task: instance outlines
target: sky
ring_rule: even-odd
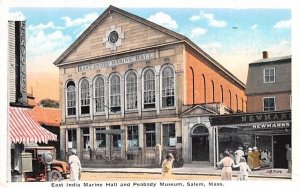
[[[291,55],[291,13],[290,9],[253,9],[189,8],[126,8],[118,7],[124,10],[149,20],[183,35],[187,37],[236,76],[240,80],[245,83],[247,78],[248,64],[262,58],[262,51],[269,51],[269,57],[274,57]],[[45,98],[49,98],[59,100],[59,79],[58,68],[52,64],[80,35],[105,9],[104,7],[98,8],[62,8],[60,7],[52,8],[13,7],[9,9],[9,19],[17,19],[26,20],[27,64],[27,86],[28,93],[33,93],[37,101]]]

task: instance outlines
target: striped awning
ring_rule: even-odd
[[[9,107],[9,121],[8,119],[9,125],[10,139],[12,143],[36,143],[41,142],[48,143],[48,141],[55,141],[57,140],[57,136],[40,126],[38,122],[34,120],[30,113],[28,112],[32,109],[25,108],[13,107]]]

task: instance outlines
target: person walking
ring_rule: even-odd
[[[286,144],[285,146],[287,150],[286,154],[286,158],[288,162],[288,173],[291,173],[292,171],[292,151],[289,144]]]
[[[172,169],[174,158],[172,154],[170,152],[168,155],[167,153],[166,159],[163,161],[162,166],[162,175],[163,179],[168,178],[170,178],[172,174]]]
[[[260,161],[260,153],[257,147],[253,147],[253,151],[254,149],[253,154],[253,169],[257,170],[260,169],[261,165],[260,164],[261,159]]]
[[[248,166],[251,168],[249,169],[253,169],[253,155],[252,148],[248,148],[248,160],[247,158]]]
[[[79,178],[82,167],[81,168],[81,163],[77,155],[76,154],[76,150],[74,149],[71,150],[71,156],[70,154],[68,162],[70,166],[70,181],[79,181]]]
[[[247,164],[245,158],[243,157],[240,158],[240,162],[241,163],[237,164],[237,167],[241,168],[240,169],[238,176],[238,179],[237,180],[243,181],[247,181],[248,179],[249,172],[253,174],[253,173]]]
[[[89,145],[88,147],[90,159],[91,160],[93,160],[93,151]]]
[[[239,164],[240,162],[240,158],[243,157],[245,156],[243,155],[245,155],[242,147],[238,147],[238,151],[237,149],[235,152],[236,159],[235,157],[236,161],[236,164]]]
[[[230,159],[230,155],[229,152],[226,152],[223,154],[224,158],[216,164],[219,166],[223,165],[223,167],[221,172],[221,176],[222,180],[232,180],[232,168],[236,168],[237,167],[234,163],[233,159],[231,157]]]

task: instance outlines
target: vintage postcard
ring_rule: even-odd
[[[273,4],[254,2],[250,4],[233,1],[227,4],[219,4],[215,1],[202,3],[191,1],[172,4],[155,2],[148,4],[136,2],[90,1],[85,2],[71,1],[51,3],[37,0],[28,2],[2,2],[8,12],[2,21],[7,27],[4,38],[6,42],[7,66],[7,116],[5,145],[4,184],[14,187],[20,181],[24,185],[41,185],[32,182],[41,182],[48,187],[228,187],[240,186],[239,181],[247,181],[245,185],[268,185],[295,186],[297,171],[292,156],[297,150],[293,140],[295,127],[292,103],[292,62],[294,58],[292,47],[292,6],[289,0],[286,5],[279,1]]]

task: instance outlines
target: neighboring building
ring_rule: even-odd
[[[23,181],[26,170],[22,167],[28,165],[22,164],[22,156],[28,157],[29,156],[22,155],[24,151],[24,144],[41,143],[46,143],[50,140],[52,141],[57,139],[57,136],[41,127],[34,119],[30,113],[33,103],[28,104],[27,98],[26,87],[27,82],[26,79],[26,52],[25,21],[8,21],[8,31],[9,35],[8,42],[8,70],[9,74],[8,83],[8,98],[10,105],[8,108],[8,128],[9,132],[8,141],[8,149],[10,166],[11,178],[8,179],[8,182],[13,181]]]
[[[291,144],[291,60],[291,56],[272,58],[268,58],[267,52],[263,52],[263,59],[254,62],[249,64],[248,79],[247,78],[246,93],[248,102],[247,109],[247,113],[243,114],[216,116],[211,117],[211,123],[215,128],[217,136],[218,134],[217,145],[217,154],[221,153],[226,149],[236,150],[238,146],[243,146],[245,150],[246,148],[255,146],[262,151],[267,150],[270,155],[270,164],[266,165],[276,168],[287,168],[287,162],[285,156],[286,151],[285,146],[287,144]]]
[[[59,69],[60,84],[61,130],[60,138],[61,144],[61,149],[67,152],[71,148],[76,148],[81,159],[89,159],[88,152],[88,147],[92,148],[95,159],[119,157],[131,164],[138,166],[150,166],[155,163],[157,144],[161,145],[163,151],[182,150],[187,153],[193,151],[183,149],[186,145],[183,133],[183,127],[181,114],[198,104],[214,104],[226,107],[229,112],[235,112],[246,111],[245,85],[217,62],[186,37],[158,25],[142,18],[112,6],[107,9],[92,24],[54,63]],[[187,131],[194,130],[197,123]],[[101,164],[100,160],[92,164],[94,165]],[[204,161],[209,161],[210,157],[206,157]],[[185,153],[183,157],[189,157]],[[183,159],[190,162],[190,159]]]

